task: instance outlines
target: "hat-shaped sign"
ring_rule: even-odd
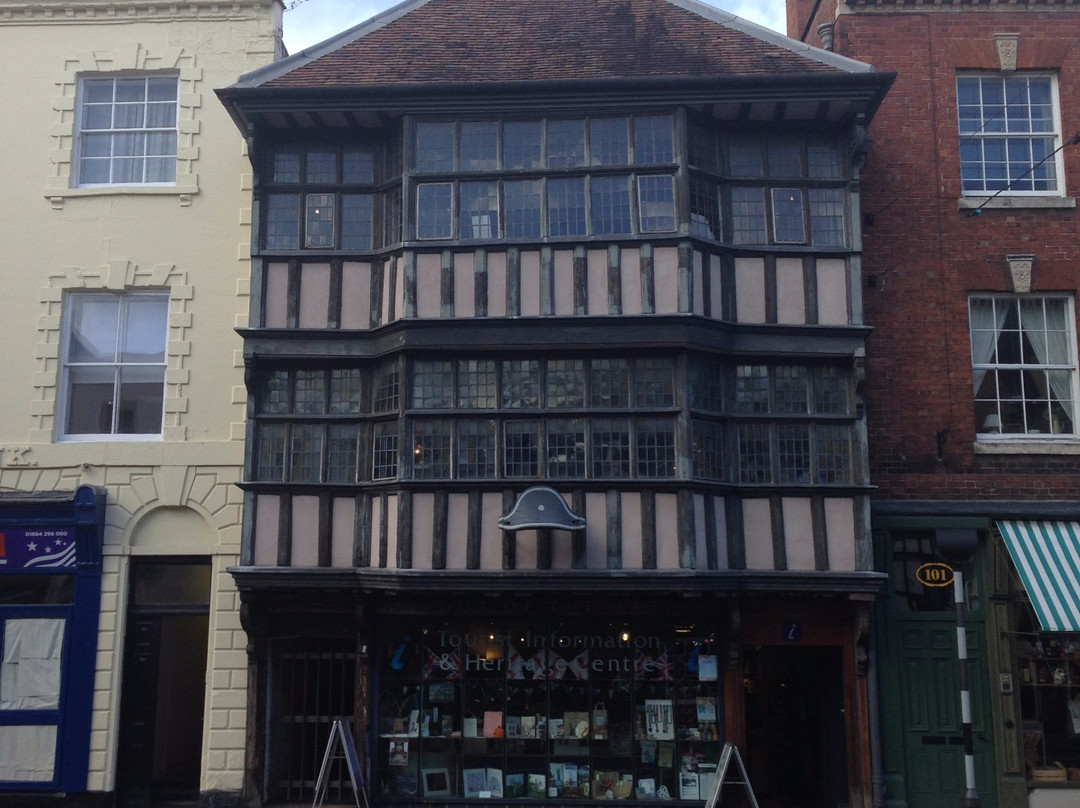
[[[503,530],[512,531],[545,528],[575,531],[585,529],[586,519],[575,514],[569,509],[564,500],[556,491],[548,487],[538,486],[530,488],[523,492],[509,513],[499,518],[498,525]]]

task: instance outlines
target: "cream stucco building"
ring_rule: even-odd
[[[0,412],[0,800],[17,793],[66,793],[69,804],[117,802],[138,807],[171,798],[223,804],[238,798],[242,786],[247,664],[235,584],[226,570],[239,554],[245,405],[242,344],[234,329],[247,323],[252,179],[243,140],[213,92],[280,55],[280,0],[159,4],[141,1],[0,2],[1,97],[7,142],[0,156],[5,263],[0,308],[3,335]]]

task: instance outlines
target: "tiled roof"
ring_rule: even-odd
[[[869,72],[868,65],[808,46],[694,0],[411,0],[327,41],[243,78],[237,86],[359,88],[414,84],[676,78],[777,76],[781,74],[837,74]]]

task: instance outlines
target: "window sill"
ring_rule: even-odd
[[[132,196],[136,197],[153,196],[170,196],[179,198],[182,206],[190,205],[192,196],[198,193],[199,189],[197,184],[187,183],[167,186],[145,185],[132,185],[98,186],[82,188],[46,188],[42,195],[51,201],[53,208],[58,209],[62,208],[64,199],[71,198],[114,196]]]
[[[1049,440],[1042,440],[1027,438],[1016,440],[986,438],[977,440],[974,446],[974,454],[1025,455],[1080,455],[1080,439],[1073,438]]]
[[[994,209],[1076,209],[1076,197],[1052,196],[999,196],[991,199],[989,194],[985,196],[974,196],[962,197],[958,199],[958,210],[964,211]]]

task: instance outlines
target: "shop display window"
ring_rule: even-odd
[[[383,796],[406,799],[435,798],[704,800],[711,786],[724,736],[722,695],[715,634],[696,627],[627,627],[610,623],[535,626],[487,623],[422,625],[401,620],[383,635],[378,693],[378,785]]]
[[[1016,639],[1017,659],[1022,725],[1022,739],[1025,762],[1029,779],[1037,781],[1080,780],[1080,633],[1040,632],[1038,623],[1028,616],[1029,609],[1021,608],[1021,630]]]

